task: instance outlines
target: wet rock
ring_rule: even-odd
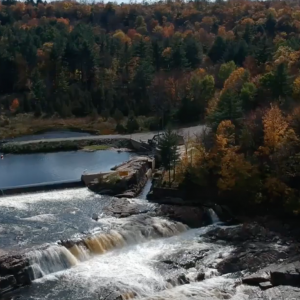
[[[123,199],[115,199],[107,206],[103,208],[103,212],[107,215],[116,217],[121,218],[128,217],[133,215],[144,214],[149,212],[150,211],[149,207],[145,201],[145,205],[139,203],[133,202],[128,201],[130,200],[125,199],[121,198]],[[154,207],[153,205],[153,211],[154,209],[155,205]]]
[[[262,272],[257,273],[247,276],[242,279],[242,283],[250,285],[254,285],[256,286],[260,284],[260,283],[267,282],[270,280],[270,273],[266,271],[262,271]]]
[[[159,206],[158,215],[159,215],[170,218],[170,219],[178,221],[188,225],[188,226],[194,228],[203,226],[204,209],[201,207],[182,206],[170,205],[163,205],[165,204]]]
[[[196,277],[196,281],[203,281],[205,278],[205,273],[199,272],[201,273],[198,273]]]
[[[271,246],[267,244],[261,244],[255,249],[249,249],[248,245],[249,244],[245,243],[240,246],[227,257],[216,266],[218,271],[222,274],[226,274],[246,270],[250,271],[255,272],[264,267],[268,265],[276,262],[280,259],[288,258],[288,254],[282,250],[276,250]]]
[[[137,295],[135,292],[127,292],[129,293],[125,293],[121,295],[120,295],[115,299],[117,300],[126,300],[135,298]]]
[[[268,281],[264,282],[260,282],[259,285],[262,290],[265,290],[273,287],[272,283]]]
[[[93,220],[98,221],[99,219],[99,215],[95,213],[93,213],[92,218]]]
[[[1,277],[0,278],[0,295],[12,290],[16,287],[17,283],[15,277],[12,275],[7,275],[9,276]]]
[[[179,275],[177,279],[178,283],[182,285],[185,284],[189,284],[190,282],[188,278],[187,278],[185,274],[180,274],[182,275]]]
[[[24,270],[25,267],[29,265],[29,263],[27,259],[22,255],[14,255],[12,256],[6,255],[0,257],[0,275],[4,276],[9,275],[13,275],[18,273],[23,270]]]
[[[281,285],[300,286],[300,261],[290,263],[281,265],[275,270],[270,272],[271,282],[274,286]]]
[[[223,240],[229,242],[243,242],[251,240],[257,241],[261,241],[265,242],[269,240],[273,240],[276,234],[268,230],[256,223],[246,223],[241,225],[233,227],[218,227],[206,233],[204,236],[208,238],[212,238],[216,240]]]

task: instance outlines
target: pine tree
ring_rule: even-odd
[[[238,120],[242,117],[243,112],[242,108],[242,104],[241,100],[235,92],[230,90],[227,90],[222,94],[219,102],[215,110],[209,115],[208,119],[213,129],[216,129],[221,122],[225,120],[229,120],[234,124],[236,124]]]
[[[168,127],[167,129],[159,140],[158,145],[159,152],[161,157],[162,166],[163,166],[165,170],[169,172],[169,185],[171,185],[171,169],[174,168],[175,173],[175,169],[176,163],[179,157],[178,150],[178,135]]]
[[[215,63],[223,60],[223,55],[225,54],[226,48],[227,48],[226,43],[222,37],[218,36],[215,41],[208,54],[208,55],[213,62]]]

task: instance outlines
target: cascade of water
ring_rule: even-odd
[[[90,254],[89,250],[85,247],[81,245],[78,245],[74,244],[71,248],[67,249],[80,261],[85,261],[89,259],[90,258]]]
[[[155,238],[168,237],[174,236],[186,231],[189,228],[181,223],[172,222],[158,218],[152,218],[150,225],[146,223],[134,224],[134,226],[123,223],[128,226],[117,231],[113,230],[107,233],[98,233],[81,240],[68,249],[63,246],[51,246],[44,250],[38,250],[32,251],[27,254],[30,263],[32,280],[42,277],[46,275],[67,269],[75,265],[80,261],[86,261],[90,259],[95,255],[103,254],[111,250],[124,247],[125,246],[139,244]]]
[[[219,218],[213,209],[210,208],[209,210],[209,214],[212,222],[214,224],[220,222],[220,219]]]
[[[53,246],[43,250],[38,250],[32,251],[27,254],[33,272],[33,280],[39,278],[48,274],[60,271],[71,267],[77,264],[79,262],[74,255],[68,250],[62,246]]]

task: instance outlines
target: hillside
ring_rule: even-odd
[[[159,2],[151,4],[124,4],[118,5],[110,3],[83,4],[73,1],[59,1],[50,3],[32,2],[3,1],[0,7],[0,88],[2,108],[13,112],[34,112],[36,116],[57,114],[64,118],[72,116],[81,117],[100,114],[105,118],[112,115],[117,121],[130,114],[151,116],[155,115],[160,117],[147,119],[145,126],[153,129],[159,125],[158,119],[164,114],[165,122],[171,120],[183,123],[202,120],[216,105],[220,98],[230,97],[237,108],[226,116],[232,118],[269,103],[279,100],[287,106],[298,101],[300,96],[299,57],[300,7],[292,2],[263,1],[234,1],[210,3],[199,1],[184,3],[180,1]]]

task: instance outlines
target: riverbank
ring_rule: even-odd
[[[5,143],[0,145],[0,152],[7,154],[7,153],[14,154],[44,153],[66,151],[73,151],[82,150],[89,151],[102,150],[106,150],[112,148],[126,148],[131,149],[132,147],[129,139],[125,138],[117,138],[111,139],[107,138],[99,139],[87,139],[78,139],[74,140],[70,139],[64,139],[57,141],[56,140],[50,141],[44,140],[46,141],[23,143]]]
[[[0,139],[6,139],[29,135],[37,134],[49,131],[61,130],[65,130],[81,132],[85,132],[90,134],[101,135],[111,134],[115,132],[116,122],[113,120],[105,121],[101,118],[93,118],[89,117],[83,118],[68,118],[64,119],[60,118],[36,118],[32,115],[28,114],[21,115],[16,115],[15,117],[5,118],[1,120],[0,133]]]

